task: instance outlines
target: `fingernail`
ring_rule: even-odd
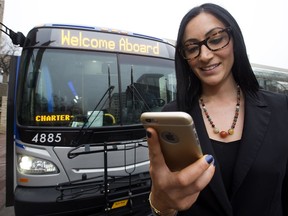
[[[211,164],[214,160],[213,156],[211,155],[207,155],[206,154],[205,159],[208,164]]]
[[[151,138],[152,134],[148,131],[146,131],[146,136],[149,138]]]

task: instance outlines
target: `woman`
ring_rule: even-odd
[[[149,144],[150,172],[152,180],[152,186],[149,199],[154,215],[229,216],[239,215],[244,216],[259,215],[280,216],[287,215],[288,197],[288,101],[287,96],[261,90],[250,65],[241,31],[237,23],[230,13],[220,6],[213,4],[205,4],[194,8],[185,15],[180,25],[177,40],[175,62],[177,82],[177,100],[167,105],[163,111],[185,111],[193,117],[204,156],[196,162],[179,172],[170,172],[165,163],[159,145],[157,133],[151,128],[146,129]]]

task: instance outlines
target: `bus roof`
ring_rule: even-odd
[[[264,65],[261,64],[251,63],[251,65],[254,70],[261,71],[279,72],[286,73],[288,74],[288,69],[276,67]]]
[[[102,32],[106,32],[125,35],[135,36],[147,39],[151,39],[163,42],[169,42],[168,40],[160,38],[142,34],[137,33],[129,31],[103,27],[91,26],[78,25],[70,24],[52,23],[47,23],[33,27],[36,28],[46,27],[61,28],[65,28],[83,30],[88,30]]]
[[[279,82],[282,81],[287,83],[288,81],[288,69],[273,67],[265,65],[256,64],[252,63],[251,65],[254,72],[257,77],[262,78],[269,80],[274,80]]]

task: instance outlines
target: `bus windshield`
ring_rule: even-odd
[[[160,111],[163,106],[175,98],[175,74],[173,61],[159,58],[144,56],[114,53],[110,52],[102,52],[59,49],[37,48],[32,50],[24,50],[22,56],[26,61],[24,73],[20,82],[20,92],[18,104],[18,121],[21,125],[30,126],[87,127],[97,127],[136,124],[139,123],[139,118],[142,112],[147,111]]]

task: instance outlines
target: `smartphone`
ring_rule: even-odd
[[[203,155],[197,134],[192,117],[188,113],[182,112],[177,111],[177,112],[143,112],[140,118],[141,122],[145,128],[152,127],[157,131],[161,148],[165,161],[167,165],[171,171],[178,171],[186,167],[191,164],[197,160]]]

